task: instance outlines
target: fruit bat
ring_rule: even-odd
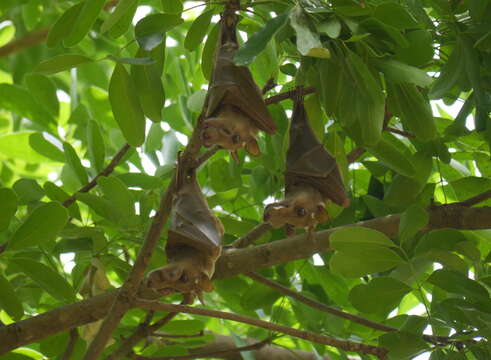
[[[215,61],[205,106],[205,118],[202,125],[201,136],[204,146],[218,145],[233,152],[242,147],[250,154],[256,156],[261,153],[255,138],[259,129],[274,135],[276,127],[264,103],[260,90],[254,81],[250,71],[247,67],[234,65],[233,57],[239,45],[236,34],[237,16],[231,11],[225,11],[220,22],[220,31],[217,48],[215,55]]]
[[[329,154],[318,140],[309,124],[304,105],[302,88],[298,87],[295,99],[289,135],[290,143],[287,153],[285,176],[285,200],[267,205],[264,214],[264,220],[276,228],[286,225],[288,233],[292,233],[292,227],[306,227],[313,230],[317,224],[328,220],[328,216],[325,209],[325,202],[329,200],[343,207],[349,206],[349,199],[346,193],[335,158]]]
[[[215,263],[221,252],[222,236],[224,232],[223,226],[219,219],[212,214],[198,184],[193,169],[193,174],[187,176],[181,180],[173,204],[170,226],[167,243],[165,248],[168,264],[151,272],[148,277],[147,282],[148,287],[158,291],[161,295],[166,295],[176,291],[186,294],[196,295],[201,299],[202,291],[213,291],[211,279],[214,272]]]

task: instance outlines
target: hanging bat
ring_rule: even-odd
[[[258,156],[260,152],[256,139],[258,131],[262,130],[270,134],[275,134],[276,127],[264,103],[260,90],[254,81],[251,72],[247,67],[235,65],[233,61],[234,54],[239,47],[236,34],[237,17],[233,11],[225,11],[220,21],[221,25],[212,77],[207,95],[205,117],[202,126],[201,138],[205,146],[218,145],[233,152],[242,147],[251,155]]]
[[[173,201],[172,217],[165,250],[168,262],[166,266],[155,270],[150,273],[147,280],[147,286],[157,291],[163,296],[177,291],[186,294],[196,295],[201,299],[202,291],[213,291],[211,279],[214,272],[215,263],[221,252],[221,244],[224,231],[223,226],[219,219],[212,214],[197,182],[194,170],[192,175],[187,176],[178,187],[179,189]]]
[[[306,227],[313,230],[317,224],[328,220],[328,216],[325,210],[325,202],[329,200],[343,207],[348,207],[350,202],[345,190],[335,158],[329,154],[318,140],[309,124],[303,101],[303,92],[301,87],[297,87],[297,92],[295,100],[290,129],[290,144],[287,153],[285,176],[285,200],[266,206],[263,219],[276,228],[286,225],[290,234],[294,227]]]

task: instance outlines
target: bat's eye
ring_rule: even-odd
[[[232,136],[232,141],[234,144],[238,144],[241,140],[240,135],[237,134]]]
[[[297,215],[297,216],[302,217],[306,215],[306,210],[304,208],[300,207],[298,208],[296,208],[295,211]]]

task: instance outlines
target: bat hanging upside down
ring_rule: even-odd
[[[151,272],[148,276],[146,286],[155,290],[162,295],[167,295],[176,291],[198,297],[202,300],[202,291],[213,291],[211,279],[214,273],[215,263],[221,252],[221,244],[224,231],[223,226],[219,219],[212,214],[197,182],[194,170],[192,175],[188,176],[182,180],[182,184],[178,185],[178,191],[173,203],[172,216],[166,247],[167,265]]]
[[[202,125],[201,138],[205,146],[218,145],[223,148],[234,152],[238,149],[244,147],[249,154],[256,156],[261,153],[255,138],[260,129],[272,135],[276,132],[276,127],[264,103],[260,90],[254,81],[251,72],[247,67],[235,65],[233,59],[238,46],[236,34],[237,16],[232,12],[225,12],[222,16],[220,32],[213,71],[206,102],[205,118]]]
[[[347,208],[350,202],[345,190],[335,158],[328,153],[316,137],[308,121],[303,102],[302,88],[298,86],[292,117],[290,131],[290,143],[287,155],[285,175],[285,200],[267,205],[264,214],[264,221],[269,222],[275,229],[285,225],[288,233],[292,235],[294,227],[308,228],[311,232],[318,223],[326,222],[329,218],[324,206],[327,200]]]

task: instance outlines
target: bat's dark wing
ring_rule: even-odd
[[[287,191],[290,186],[301,183],[306,183],[316,188],[326,197],[338,204],[343,206],[347,203],[348,199],[335,158],[326,151],[315,135],[309,123],[303,102],[303,98],[299,95],[295,100],[290,129],[290,145],[287,153],[286,168],[286,177]]]
[[[233,59],[235,52],[238,47],[236,36],[236,22],[228,26],[222,18],[221,32],[215,59],[215,62],[209,89],[207,102],[206,117],[212,116],[218,109],[221,104],[227,104],[234,105],[252,119],[256,127],[271,134],[276,131],[276,127],[264,103],[260,90],[254,81],[250,70],[246,67],[234,65]]]
[[[218,223],[219,220],[211,213],[198,185],[194,177],[184,181],[179,190],[174,200],[172,216],[169,232],[169,236],[166,247],[166,252],[180,246],[190,246],[195,248],[207,255],[212,256],[217,256],[220,252],[222,236]]]

